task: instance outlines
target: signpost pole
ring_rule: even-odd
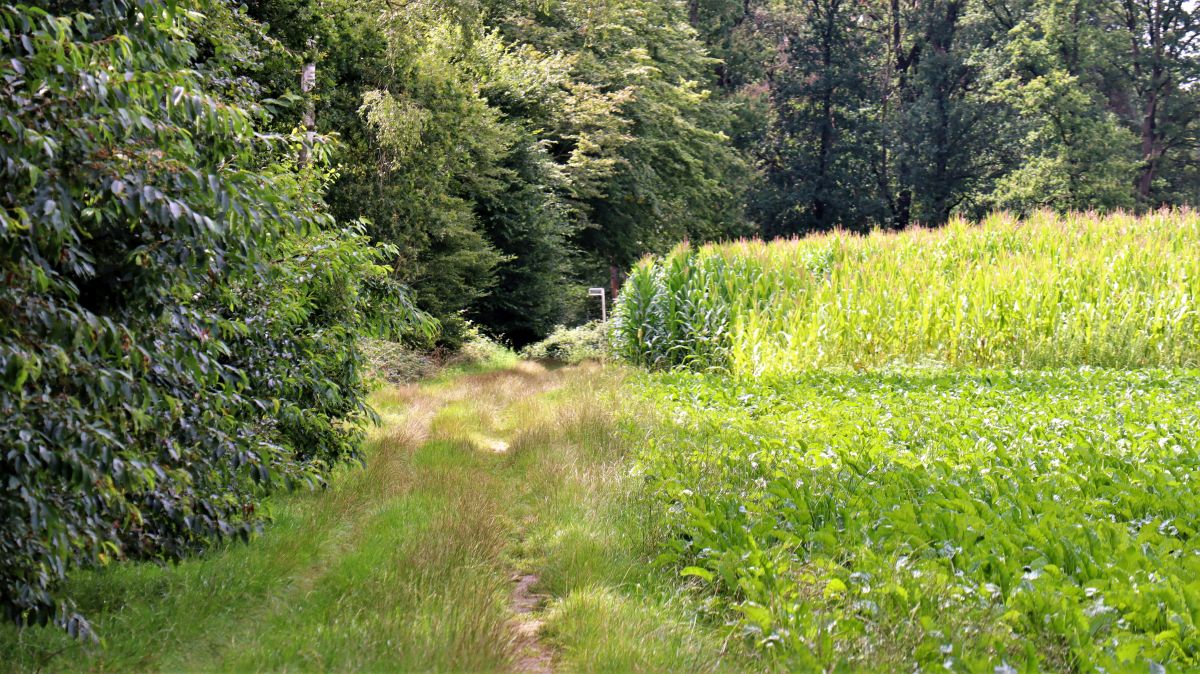
[[[594,287],[589,289],[588,294],[590,296],[597,296],[601,299],[602,317],[602,321],[607,322],[606,295],[604,287]]]

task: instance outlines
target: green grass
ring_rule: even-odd
[[[53,629],[5,630],[0,638],[4,650],[17,656],[6,664],[27,670],[43,663],[47,669],[131,670],[368,669],[496,669],[507,665],[505,633],[507,574],[499,555],[503,530],[495,527],[488,505],[498,488],[488,469],[498,460],[440,441],[409,449],[384,435],[375,441],[366,470],[345,470],[326,493],[291,496],[277,501],[276,517],[263,536],[248,545],[235,545],[171,567],[122,563],[72,579],[82,610],[91,616],[104,642],[97,646],[74,644]]]
[[[522,428],[513,445],[516,455],[541,464],[526,474],[540,477],[532,486],[539,498],[533,509],[538,521],[527,529],[520,553],[539,574],[541,590],[556,598],[545,611],[546,637],[558,653],[557,670],[578,672],[692,672],[745,671],[762,665],[737,644],[728,643],[728,632],[721,622],[699,620],[698,600],[669,568],[653,564],[667,533],[656,503],[647,499],[643,483],[629,479],[629,449],[640,441],[642,428],[630,418],[618,418],[624,389],[595,379],[601,373],[619,377],[618,371],[591,367],[592,375],[557,393],[549,415],[541,401],[533,403],[541,411],[521,410]],[[556,452],[529,452],[526,447],[557,446]]]
[[[0,649],[7,655],[0,669],[58,671],[502,671],[520,667],[528,645],[514,639],[513,573],[534,573],[543,578],[534,589],[548,600],[532,618],[545,621],[538,647],[551,652],[557,669],[568,671],[612,670],[711,671],[728,659],[720,626],[692,624],[686,596],[673,574],[648,564],[656,539],[643,529],[636,487],[627,479],[627,437],[615,413],[621,371],[594,367],[556,369],[505,361],[448,371],[421,386],[387,387],[373,397],[384,424],[372,434],[366,468],[344,467],[326,492],[280,496],[271,501],[274,519],[263,535],[245,545],[231,545],[171,566],[124,562],[71,578],[72,590],[104,641],[83,645],[50,628],[0,628]]]

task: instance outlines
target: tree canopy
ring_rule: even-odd
[[[443,1],[254,0],[247,7],[290,56],[279,60],[267,87],[273,97],[296,91],[299,60],[316,62],[318,127],[342,137],[341,172],[328,197],[339,220],[366,219],[372,238],[399,247],[396,277],[412,285],[419,303],[443,320],[451,344],[464,317],[520,346],[581,312],[579,288],[601,284],[646,253],[663,251],[681,240],[708,241],[757,234],[776,237],[839,227],[858,230],[944,224],[952,216],[978,217],[992,210],[1144,209],[1189,203],[1197,191],[1197,9],[1182,0],[1062,1],[761,0]]]

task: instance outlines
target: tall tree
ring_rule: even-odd
[[[976,217],[993,208],[1129,208],[1193,202],[1199,185],[1196,6],[1183,0],[931,0],[877,0],[849,3],[808,0],[692,0],[689,18],[723,62],[714,68],[726,102],[741,115],[733,137],[741,150],[755,157],[766,181],[748,203],[765,234],[786,234],[838,226],[860,229],[943,223],[955,213]]]
[[[966,16],[967,0],[939,0],[907,3],[889,0],[886,12],[889,57],[885,62],[883,101],[885,131],[881,178],[891,215],[890,226],[902,229],[914,220],[934,226],[947,222],[954,210],[995,173],[995,156],[987,150],[997,137],[999,123],[1005,118],[1000,106],[987,102],[980,91],[977,68],[969,63],[973,55],[970,39],[975,36]],[[894,176],[895,186],[889,184],[887,176]]]
[[[580,273],[596,284],[607,277],[610,264],[625,267],[647,252],[662,250],[684,238],[699,241],[749,232],[742,217],[742,189],[748,169],[731,146],[726,134],[732,117],[708,89],[715,63],[688,22],[688,6],[682,1],[616,0],[604,3],[562,0],[555,2],[497,4],[494,17],[508,38],[528,43],[545,52],[561,52],[573,55],[572,80],[618,98],[609,118],[622,135],[604,134],[609,141],[605,170],[577,188],[575,178],[569,200],[578,206],[583,225],[574,240],[581,253]],[[556,155],[582,145],[560,133],[552,133],[550,151]]]
[[[1030,5],[999,49],[993,100],[1011,106],[1019,114],[1022,150],[1022,162],[999,181],[992,198],[997,206],[1023,210],[1041,207],[1072,209],[1133,207],[1136,164],[1136,137],[1107,106],[1104,91],[1113,51],[1113,34],[1105,28],[1099,0],[1054,0]]]
[[[1200,78],[1200,5],[1186,0],[1120,0],[1116,11],[1120,25],[1128,35],[1128,51],[1123,55],[1132,95],[1128,110],[1139,136],[1141,161],[1136,182],[1137,195],[1142,204],[1154,206],[1171,200],[1156,183],[1164,164],[1186,157],[1189,150],[1194,154],[1200,122],[1200,94],[1195,90]]]
[[[794,11],[777,16],[778,50],[768,76],[773,113],[762,160],[767,182],[752,210],[767,234],[777,235],[829,229],[838,226],[864,230],[882,219],[885,207],[872,178],[873,148],[878,147],[880,126],[869,112],[873,100],[869,34],[861,28],[857,5],[847,0],[804,0]]]

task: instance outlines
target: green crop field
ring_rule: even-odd
[[[664,259],[646,260],[633,271],[620,298],[619,348],[631,361],[647,364],[716,367],[754,376],[834,366],[861,368],[903,363],[938,362],[953,366],[1058,367],[1083,364],[1109,367],[1194,366],[1200,363],[1200,321],[1195,304],[1200,293],[1200,215],[1182,210],[1143,217],[1035,216],[1025,221],[995,215],[977,226],[957,220],[943,229],[865,236],[838,234],[767,243],[755,241],[677,249]]]
[[[631,406],[647,428],[637,468],[664,512],[669,535],[661,559],[692,579],[714,620],[727,620],[768,659],[794,669],[1009,671],[1175,671],[1200,667],[1200,495],[1200,328],[1194,304],[1200,285],[1200,218],[1190,212],[1147,217],[992,219],[980,226],[858,238],[837,235],[766,244],[755,242],[677,250],[663,260],[645,260],[632,276],[617,308],[616,346],[629,360],[653,366],[687,366],[641,376]]]

